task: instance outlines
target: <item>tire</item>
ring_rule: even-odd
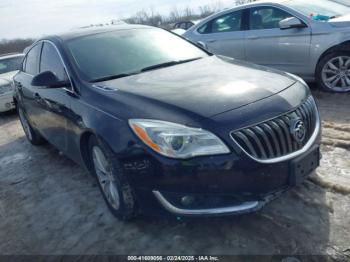
[[[128,182],[122,169],[119,161],[109,147],[103,142],[98,139],[94,136],[91,136],[89,140],[89,148],[92,170],[91,170],[96,179],[104,199],[108,207],[114,216],[123,221],[128,221],[135,217],[137,214],[136,200],[134,192],[132,188]]]
[[[46,140],[36,131],[34,129],[27,118],[24,111],[23,110],[18,104],[17,107],[17,112],[23,129],[27,139],[31,144],[37,146],[41,145],[46,144]]]
[[[335,51],[328,54],[321,58],[317,67],[316,73],[316,77],[318,84],[322,90],[327,92],[340,93],[350,92],[350,52],[339,51]],[[332,81],[327,81],[327,79],[330,80]]]

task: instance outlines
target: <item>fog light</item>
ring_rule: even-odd
[[[181,201],[182,205],[187,206],[189,206],[193,204],[195,200],[194,197],[190,196],[185,196],[181,198]]]
[[[5,106],[6,108],[10,108],[11,106],[11,104],[10,103],[6,103]]]

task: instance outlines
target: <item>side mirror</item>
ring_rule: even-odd
[[[304,28],[308,26],[296,17],[289,17],[291,18],[287,18],[279,22],[279,26],[281,30],[283,30],[295,28]]]
[[[202,42],[203,41],[198,41],[196,44],[200,47],[206,50],[208,49],[206,43]]]
[[[67,81],[60,81],[54,73],[50,71],[45,71],[35,76],[32,80],[31,85],[34,86],[50,88],[57,88],[64,87],[69,85],[69,82]]]

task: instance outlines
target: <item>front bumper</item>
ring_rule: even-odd
[[[7,92],[9,93],[1,94],[0,97],[0,112],[4,112],[9,111],[15,108],[15,104],[13,100],[13,92]]]
[[[237,157],[233,154],[221,156],[199,158],[186,161],[173,160],[160,157],[161,161],[148,156],[132,162],[124,162],[124,168],[135,191],[142,213],[151,214],[185,216],[216,216],[240,214],[255,212],[280,195],[296,185],[291,176],[291,166],[295,158],[283,162],[268,164],[256,162],[243,153]],[[298,155],[297,159],[302,159],[319,148],[319,137],[312,147],[303,154]],[[183,203],[184,198],[193,199],[192,203],[187,204]],[[298,184],[302,182],[311,172],[309,170],[305,177],[299,179]]]

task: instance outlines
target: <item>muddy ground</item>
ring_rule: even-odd
[[[129,223],[120,222],[109,213],[94,180],[82,169],[50,146],[33,147],[26,140],[17,117],[14,113],[0,115],[0,254],[204,254],[281,254],[285,255],[308,254],[327,254],[336,259],[346,260],[350,258],[350,95],[328,94],[313,90],[320,106],[324,126],[323,159],[317,174],[300,186],[284,195],[257,213],[236,217],[214,218],[187,220],[165,219],[141,217]]]

